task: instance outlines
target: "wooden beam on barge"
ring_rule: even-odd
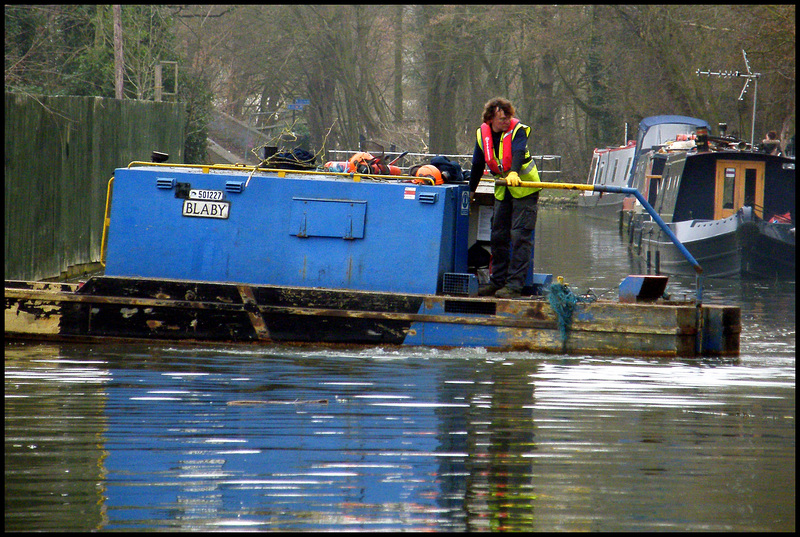
[[[578,305],[567,338],[562,341],[556,316],[545,300],[505,300],[330,290],[190,282],[112,278],[102,278],[87,287],[99,289],[110,287],[123,297],[75,292],[75,288],[48,287],[28,282],[8,282],[6,289],[6,336],[91,337],[95,335],[119,338],[137,337],[146,339],[287,342],[295,341],[376,344],[414,344],[438,346],[481,346],[493,349],[521,349],[544,352],[625,355],[694,356],[698,333],[702,334],[704,342],[703,354],[738,355],[739,309],[734,307],[702,306],[703,329],[697,327],[695,306],[691,304],[623,304],[605,301]],[[488,313],[463,313],[473,307]]]
[[[6,298],[45,304],[55,300],[60,303],[79,303],[144,308],[168,308],[188,310],[211,310],[225,312],[244,312],[261,314],[372,319],[506,327],[511,328],[557,330],[558,326],[555,316],[546,300],[465,299],[461,301],[496,301],[501,309],[500,316],[464,316],[418,313],[346,310],[333,308],[256,304],[251,294],[249,302],[234,304],[222,302],[83,295],[68,293],[55,295],[52,291],[6,289]],[[572,331],[605,332],[615,332],[635,334],[675,334],[696,332],[680,314],[694,311],[693,307],[685,306],[676,310],[662,306],[646,305],[627,306],[611,302],[599,302],[578,306],[588,311],[578,314],[578,318],[572,327]],[[427,301],[441,302],[454,299],[450,297],[438,297]]]

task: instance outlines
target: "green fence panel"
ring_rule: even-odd
[[[72,267],[99,262],[108,182],[114,170],[136,160],[148,161],[153,150],[169,153],[172,163],[183,163],[186,113],[183,103],[122,100],[94,97],[67,97],[39,96],[5,93],[5,278],[33,280],[57,277]]]

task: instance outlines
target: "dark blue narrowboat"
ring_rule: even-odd
[[[702,129],[696,138],[670,140],[642,155],[635,172],[632,186],[642,193],[682,244],[702,266],[706,277],[759,279],[770,278],[794,279],[796,270],[795,253],[796,198],[794,157],[769,154],[751,147],[743,141],[727,136],[711,136]],[[627,218],[627,238],[631,248],[656,274],[692,274],[693,268],[652,218],[639,207],[633,207]]]

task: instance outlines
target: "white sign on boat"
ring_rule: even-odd
[[[230,202],[224,201],[212,201],[196,200],[186,199],[183,204],[182,215],[185,216],[223,219],[227,219],[229,215]]]

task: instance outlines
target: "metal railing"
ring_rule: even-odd
[[[561,155],[532,155],[532,159],[536,162],[537,167],[540,177],[552,177],[553,181],[558,181],[561,176]],[[419,153],[409,152],[404,157],[404,159],[409,159],[416,164],[429,163],[431,158],[438,156],[443,156],[458,163],[464,168],[466,165],[467,168],[471,167],[472,155],[468,154]],[[352,150],[327,150],[335,160],[346,160],[357,152]],[[402,152],[392,151],[384,153],[384,160],[390,161],[400,155]],[[402,171],[407,172],[414,164],[410,165],[398,166]]]

